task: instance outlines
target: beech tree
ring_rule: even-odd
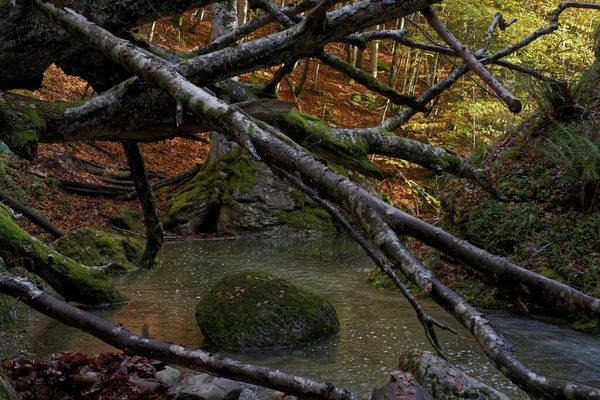
[[[577,383],[537,375],[515,357],[513,347],[482,314],[433,275],[405,246],[399,236],[407,235],[471,267],[519,299],[560,307],[591,320],[600,321],[600,301],[564,284],[539,275],[459,239],[441,229],[392,206],[356,182],[328,167],[331,157],[348,168],[363,171],[356,161],[370,154],[380,154],[414,163],[436,172],[451,174],[474,181],[500,202],[509,200],[489,183],[483,171],[442,148],[418,142],[396,134],[418,112],[428,112],[431,102],[469,71],[476,73],[512,112],[521,112],[521,103],[485,66],[493,63],[566,88],[563,82],[529,68],[508,62],[505,58],[558,28],[561,13],[569,8],[600,9],[597,3],[562,2],[552,14],[548,26],[534,31],[512,46],[487,54],[495,31],[512,25],[499,14],[493,19],[479,49],[469,49],[447,29],[428,0],[363,1],[335,8],[336,2],[328,0],[307,0],[282,8],[268,0],[251,1],[249,6],[263,10],[263,14],[238,27],[233,22],[237,13],[232,1],[213,4],[214,30],[213,41],[189,55],[166,50],[131,33],[130,29],[163,16],[209,5],[210,1],[135,2],[99,0],[53,1],[14,1],[0,4],[0,89],[37,89],[44,70],[53,62],[70,74],[81,76],[101,94],[88,101],[58,104],[36,100],[5,91],[0,92],[0,137],[17,155],[32,160],[39,143],[106,140],[123,142],[144,212],[148,238],[145,265],[150,266],[163,239],[138,142],[190,136],[202,131],[214,131],[243,147],[251,159],[259,161],[295,185],[331,213],[410,300],[432,346],[440,357],[445,357],[436,332],[451,329],[425,314],[397,274],[403,275],[424,294],[431,297],[471,333],[493,365],[532,398],[600,398],[600,390]],[[222,357],[131,336],[127,332],[53,299],[22,279],[1,276],[0,291],[22,299],[36,309],[70,325],[79,327],[125,350],[310,397],[336,399],[355,397],[344,390],[243,364]],[[314,117],[289,110],[289,104],[272,99],[279,83],[300,59],[314,56],[402,108],[379,126],[359,129],[331,129]],[[403,95],[367,73],[325,51],[327,43],[340,42],[364,48],[374,40],[393,40],[402,45],[455,57],[456,68],[418,97]],[[422,43],[409,38],[404,30],[369,30],[378,25],[420,11],[443,42]],[[76,296],[66,296],[60,276],[72,277],[74,268],[66,262],[55,266],[49,257],[32,257],[31,271],[48,280],[67,299],[86,303],[85,289]],[[231,80],[239,74],[274,66],[280,69],[266,85],[250,85]],[[3,219],[2,245],[21,257],[37,249],[9,232]],[[248,36],[270,22],[282,26],[278,32],[252,40]],[[123,300],[110,288],[114,301]]]

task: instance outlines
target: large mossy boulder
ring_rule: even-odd
[[[207,163],[185,188],[173,196],[169,204],[165,228],[183,235],[199,233],[214,233],[236,235],[260,234],[279,235],[331,232],[336,230],[331,217],[326,211],[273,173],[269,167],[262,163],[250,159],[245,150],[237,149],[221,155],[211,163]]]
[[[89,266],[101,266],[110,265],[108,273],[117,270],[129,270],[136,269],[139,264],[142,255],[144,251],[144,245],[136,239],[108,233],[102,231],[89,228],[80,228],[65,235],[54,242],[54,247],[58,252],[83,264]]]
[[[339,332],[339,320],[331,303],[316,295],[289,282],[266,273],[254,271],[242,271],[221,279],[199,302],[196,309],[196,320],[203,334],[208,341],[222,348],[237,349],[247,349],[295,346],[330,336]]]

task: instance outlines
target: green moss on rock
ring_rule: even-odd
[[[109,219],[112,224],[117,228],[124,229],[136,232],[143,232],[145,229],[141,216],[137,213],[125,208],[121,208],[113,212],[109,215]]]
[[[39,276],[68,301],[73,301],[89,305],[122,302],[127,298],[117,291],[110,281],[108,275],[103,271],[86,267],[63,255],[56,252],[31,236],[14,222],[12,218],[12,211],[6,206],[0,203],[0,250],[5,251],[15,259],[21,260],[23,266],[29,271]]]
[[[286,346],[294,346],[326,337],[339,332],[339,323],[336,312],[330,302],[308,291],[267,273],[255,271],[241,271],[220,280],[199,302],[196,309],[196,320],[204,336],[211,342],[220,347],[227,348],[262,348]]]
[[[82,263],[88,266],[101,266],[111,264],[110,270],[129,270],[136,269],[141,259],[144,249],[143,244],[136,239],[108,233],[102,231],[89,228],[81,228],[71,232],[55,241],[54,246],[57,251],[64,255]]]
[[[222,155],[216,162],[205,166],[190,182],[183,190],[173,195],[168,207],[166,227],[171,227],[187,221],[189,215],[195,213],[198,207],[203,204],[207,204],[212,207],[217,207],[223,204],[227,204],[232,201],[234,192],[238,190],[244,194],[250,194],[257,181],[256,176],[261,163],[251,160],[245,150],[240,149]]]

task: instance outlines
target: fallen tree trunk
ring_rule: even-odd
[[[146,246],[139,265],[143,268],[150,269],[155,265],[155,259],[164,242],[164,234],[162,224],[160,220],[153,191],[146,172],[145,161],[138,144],[130,141],[124,141],[122,145],[128,160],[136,191],[138,193],[144,216],[144,222],[146,233]]]
[[[127,300],[111,283],[107,274],[92,267],[86,267],[52,250],[20,228],[12,219],[12,211],[6,206],[0,204],[0,250],[7,252],[27,270],[43,279],[67,301],[73,301],[84,304],[93,305],[122,302]]]
[[[436,394],[436,400],[446,400],[460,398],[472,398],[494,400],[510,400],[509,397],[503,394],[466,374],[459,369],[451,366],[447,361],[430,353],[417,350],[412,350],[404,353],[400,358],[398,368],[403,371],[412,373],[422,386],[426,388],[428,392]]]
[[[17,201],[13,199],[2,191],[0,191],[0,201],[8,206],[17,212],[20,213],[33,223],[43,229],[57,239],[63,236],[65,234],[45,218]]]
[[[317,382],[280,371],[237,361],[218,354],[209,353],[199,349],[190,349],[180,345],[141,337],[129,332],[121,325],[115,325],[94,315],[60,301],[37,287],[26,279],[0,275],[0,292],[14,297],[40,312],[65,324],[82,330],[115,347],[122,350],[129,355],[139,355],[224,377],[262,386],[307,399],[340,400],[363,400],[359,397],[348,391],[336,387],[332,384]]]
[[[16,89],[25,88],[34,90],[41,86],[43,73],[49,65],[71,56],[71,63],[81,63],[82,56],[72,56],[86,48],[82,42],[72,41],[70,37],[42,16],[29,1],[6,1],[0,8],[0,63],[0,89]],[[87,16],[95,22],[118,35],[143,24],[155,20],[160,16],[166,16],[180,13],[192,8],[201,7],[209,4],[211,0],[175,0],[153,4],[146,2],[133,3],[123,0],[77,0],[70,5],[74,10]],[[35,54],[35,57],[23,57],[23,54]]]
[[[60,179],[59,180],[60,186],[66,191],[76,194],[86,196],[116,198],[123,196],[129,193],[128,189],[122,187],[118,187],[85,183]]]
[[[137,75],[169,93],[191,111],[211,122],[215,129],[230,136],[243,145],[250,145],[249,152],[272,162],[278,166],[297,173],[323,196],[332,199],[354,214],[359,216],[364,207],[368,207],[386,219],[398,231],[410,235],[474,266],[487,268],[508,281],[526,288],[530,293],[539,295],[581,314],[598,318],[600,314],[600,299],[595,299],[567,286],[525,270],[509,262],[459,240],[445,232],[399,210],[372,195],[346,178],[334,173],[303,150],[282,133],[262,123],[258,124],[244,113],[219,101],[185,79],[160,61],[146,55],[128,43],[89,23],[83,18],[72,13],[67,14],[46,3],[36,0],[38,7],[50,15],[52,20],[75,35],[79,36]],[[467,303],[452,291],[444,289],[433,276],[430,280],[433,297],[470,330],[495,366],[521,388],[537,398],[591,398],[600,396],[600,390],[586,386],[538,376],[521,364],[512,353],[512,346],[493,330],[489,323]]]

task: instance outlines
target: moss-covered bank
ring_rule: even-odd
[[[87,266],[108,266],[107,272],[112,272],[116,270],[132,270],[138,267],[144,250],[144,246],[139,240],[109,233],[89,228],[80,228],[65,235],[54,242],[54,248],[60,253]]]
[[[253,271],[241,271],[220,280],[198,303],[196,311],[197,322],[204,336],[215,345],[225,348],[258,348],[288,346],[295,346],[339,333],[339,322],[335,311],[331,303],[314,294],[291,283],[263,272]]]
[[[0,203],[0,250],[5,251],[12,256],[15,260],[19,260],[23,267],[42,278],[66,300],[92,305],[110,303],[121,302],[126,300],[125,296],[118,292],[110,281],[108,276],[104,271],[88,268],[63,255],[56,252],[31,236],[14,222],[12,216],[12,210]]]

